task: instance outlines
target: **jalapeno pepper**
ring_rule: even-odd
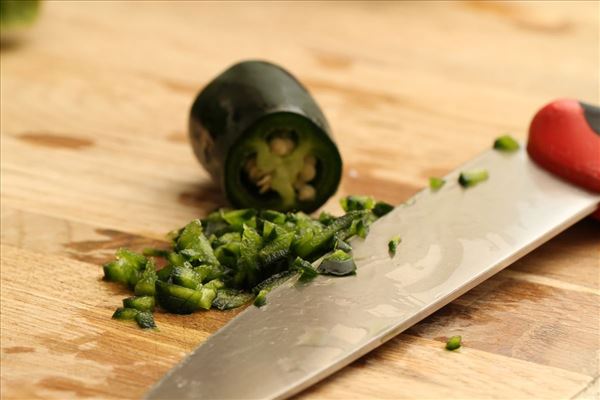
[[[267,208],[283,211],[294,210],[313,211],[323,204],[337,189],[341,177],[342,161],[338,150],[332,139],[329,126],[321,110],[309,93],[291,74],[279,66],[264,61],[246,61],[234,65],[218,76],[201,91],[192,106],[189,125],[189,132],[194,152],[201,163],[222,187],[229,201],[236,207]]]

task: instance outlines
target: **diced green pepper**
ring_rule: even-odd
[[[247,303],[252,299],[253,295],[250,293],[239,290],[222,288],[222,289],[217,290],[217,294],[215,298],[212,303],[212,306],[220,310],[225,310],[239,307]]]
[[[174,251],[170,252],[167,256],[167,261],[173,266],[183,266],[186,260],[186,258],[182,255]]]
[[[157,275],[155,273],[154,276],[150,276],[142,278],[136,283],[134,291],[135,295],[140,296],[154,296],[155,292],[155,283],[157,279]]]
[[[342,250],[348,253],[352,251],[352,249],[351,245],[336,235],[333,249],[336,250]]]
[[[126,308],[130,308],[135,309],[139,311],[153,311],[155,306],[155,298],[152,296],[133,296],[135,297],[130,297],[123,300],[123,306]]]
[[[488,171],[484,169],[477,169],[468,171],[464,172],[461,172],[458,181],[461,186],[465,187],[470,187],[474,186],[483,181],[487,180],[489,176]]]
[[[151,329],[156,328],[156,326],[152,313],[148,311],[144,311],[146,312],[140,312],[135,316],[135,320],[140,328],[145,329]]]
[[[200,291],[201,291],[201,295],[200,299],[199,304],[200,307],[207,310],[210,309],[213,301],[216,297],[217,293],[217,289],[203,287]]]
[[[360,238],[365,239],[368,234],[369,230],[369,226],[365,219],[361,219],[357,221],[356,222],[356,233]]]
[[[168,265],[157,271],[157,279],[162,281],[164,282],[168,281],[172,272],[175,267],[174,265]]]
[[[118,260],[124,260],[127,264],[132,266],[139,270],[143,269],[146,266],[147,258],[141,254],[122,248],[117,251],[116,256]]]
[[[224,288],[225,285],[223,281],[219,279],[213,279],[204,285],[204,288],[214,289],[216,290]]]
[[[309,261],[311,261],[319,257],[325,251],[327,251],[327,246],[332,243],[335,234],[351,226],[353,221],[365,215],[359,211],[354,211],[348,213],[343,216],[338,218],[328,226],[324,227],[321,231],[315,232],[313,236],[307,235],[300,238],[295,244],[295,251],[298,256]]]
[[[233,241],[226,244],[221,245],[214,250],[214,254],[221,264],[230,267],[234,267],[236,264],[241,252],[241,241]]]
[[[115,312],[112,317],[113,319],[124,320],[135,320],[139,327],[146,329],[155,328],[156,326],[151,311],[141,311],[137,309],[131,308],[118,308]]]
[[[203,264],[192,268],[199,276],[202,283],[223,277],[224,273],[224,269],[220,266],[207,264]]]
[[[294,232],[284,232],[276,236],[274,240],[264,246],[258,253],[258,260],[263,268],[279,262],[289,256],[290,252],[290,247],[294,238]]]
[[[315,231],[323,229],[324,226],[317,220],[314,220],[309,216],[301,212],[299,212],[294,214],[290,214],[288,220],[294,225],[290,230],[292,230],[299,234],[303,234],[305,232],[310,230]]]
[[[375,199],[369,196],[362,196],[350,195],[340,200],[340,204],[343,210],[347,212],[352,211],[370,210],[374,208],[376,204]]]
[[[136,296],[155,296],[155,283],[157,279],[156,266],[153,259],[151,258],[147,260],[146,266],[134,288],[134,292]]]
[[[112,317],[113,319],[124,320],[133,320],[135,317],[139,312],[137,309],[129,308],[117,308],[117,310],[113,313]]]
[[[276,236],[276,229],[275,231],[276,224],[273,223],[269,221],[263,221],[262,237],[264,241],[269,241],[273,240]]]
[[[287,270],[273,275],[266,279],[261,282],[251,290],[256,294],[262,290],[265,290],[269,291],[280,285],[285,282],[294,275],[294,271]]]
[[[309,281],[315,278],[319,273],[313,268],[312,264],[304,260],[299,257],[297,257],[292,265],[292,269],[298,271],[300,275],[299,277],[299,281],[304,283]]]
[[[396,253],[397,248],[399,244],[401,241],[401,237],[399,236],[393,236],[388,243],[388,250],[391,257],[393,257]]]
[[[462,343],[461,345],[462,337],[460,336],[453,336],[448,339],[448,340],[446,344],[446,349],[452,351],[457,349],[461,347]]]
[[[510,135],[504,135],[497,138],[494,142],[493,148],[500,151],[507,152],[514,152],[519,150],[520,146],[519,142]]]
[[[220,210],[210,214],[206,218],[201,221],[204,231],[205,235],[209,236],[213,235],[220,236],[228,232],[231,232],[233,229],[227,222],[222,219]]]
[[[175,267],[172,271],[170,276],[173,283],[177,285],[192,289],[197,289],[201,288],[202,284],[202,277],[196,272],[192,268],[179,267]]]
[[[265,305],[266,304],[267,296],[269,290],[264,289],[259,291],[255,299],[253,304],[257,307],[261,307]]]
[[[220,246],[225,245],[232,243],[237,243],[241,242],[241,232],[235,232],[229,232],[225,233],[220,236],[218,236],[215,241],[214,239],[213,247],[216,247],[215,248]]]
[[[119,249],[117,252],[115,261],[105,264],[103,268],[105,279],[111,281],[118,282],[129,286],[134,287],[141,275],[140,270],[145,267],[147,260],[143,255],[124,249]]]
[[[324,258],[317,269],[319,273],[328,275],[343,276],[347,275],[354,274],[356,270],[356,266],[352,256],[345,252],[341,250],[337,250]]]
[[[375,205],[372,210],[372,213],[377,217],[381,217],[387,214],[393,210],[394,208],[395,207],[387,203],[380,201],[378,201]]]
[[[242,232],[243,225],[248,223],[256,216],[257,212],[253,209],[238,209],[240,210],[222,211],[221,216],[232,228]]]
[[[139,273],[135,270],[126,265],[117,261],[112,262],[108,263],[103,266],[104,274],[104,279],[108,281],[118,282],[127,285],[129,285],[137,281]]]
[[[212,247],[202,231],[202,226],[200,220],[194,220],[187,225],[179,237],[177,242],[177,246],[181,253],[191,260],[201,263],[214,264],[218,266],[219,262],[215,256]]]
[[[164,282],[159,280],[156,285],[157,291],[157,299],[161,307],[171,312],[179,314],[188,314],[198,310],[202,307],[201,303],[203,294],[202,291],[188,288],[170,283]]]
[[[236,287],[249,288],[253,286],[257,283],[258,275],[258,255],[263,243],[262,238],[254,228],[244,225],[240,249],[240,256],[238,259],[237,267],[234,276],[233,281]]]
[[[320,223],[324,225],[328,225],[332,223],[335,219],[335,218],[336,217],[331,214],[324,211],[322,212],[321,212],[318,219]]]
[[[273,210],[262,210],[259,215],[262,219],[273,223],[277,225],[281,225],[285,223],[286,219],[286,214]]]
[[[429,180],[429,185],[432,190],[435,191],[439,190],[445,184],[445,180],[441,178],[435,177],[430,177]]]
[[[354,215],[354,217],[350,224],[347,228],[341,229],[335,234],[335,238],[339,238],[343,240],[347,240],[356,235],[362,235],[366,236],[368,233],[369,225],[378,218],[369,211],[354,211],[345,215]]]

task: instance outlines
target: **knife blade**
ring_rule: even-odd
[[[553,176],[532,162],[524,151],[513,154],[488,151],[446,176],[446,186],[438,191],[425,189],[384,217],[374,223],[366,239],[354,239],[351,244],[358,269],[356,276],[337,278],[322,276],[305,285],[292,279],[270,293],[267,305],[261,308],[249,307],[212,336],[166,375],[147,394],[146,399],[188,399],[192,398],[219,399],[275,399],[289,397],[355,360],[445,305],[595,210],[600,202],[600,196],[574,186]],[[457,184],[459,172],[476,168],[488,169],[489,181],[467,189]],[[387,242],[398,234],[403,239],[393,259],[388,253]]]

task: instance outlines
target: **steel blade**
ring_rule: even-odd
[[[359,269],[356,276],[341,278],[319,277],[311,283],[301,284],[292,280],[271,292],[266,306],[259,308],[251,306],[227,324],[166,375],[147,395],[147,399],[250,399],[284,398],[296,393],[341,368],[409,327],[507,266],[542,243],[593,211],[600,201],[600,196],[575,187],[552,176],[532,163],[523,151],[512,155],[490,150],[460,169],[485,168],[490,172],[489,180],[466,190],[457,184],[459,169],[446,177],[447,184],[437,192],[425,189],[373,225],[367,238],[353,240],[354,255]],[[387,243],[396,234],[403,238],[394,258],[389,257]]]

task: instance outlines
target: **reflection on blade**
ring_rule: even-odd
[[[462,168],[488,168],[490,180],[465,190],[456,183],[459,171],[450,174],[444,187],[435,193],[427,189],[374,224],[366,240],[357,239],[353,241],[355,259],[359,268],[356,276],[341,278],[319,277],[307,285],[292,281],[270,293],[266,307],[258,308],[251,306],[210,338],[164,377],[148,394],[147,399],[199,399],[280,398],[290,396],[349,363],[443,306],[592,211],[600,201],[600,197],[576,188],[553,177],[530,162],[523,152],[510,155],[489,151]],[[403,237],[394,259],[388,255],[387,242],[396,235]]]

